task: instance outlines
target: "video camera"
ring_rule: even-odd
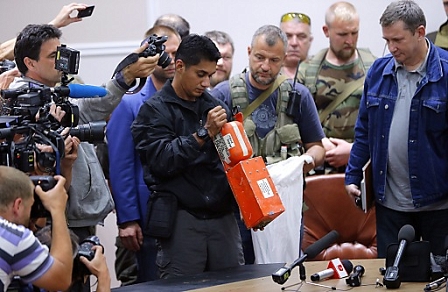
[[[67,84],[74,79],[69,79],[67,74],[77,74],[79,63],[80,52],[62,45],[57,48],[55,60],[55,69],[62,71],[61,86],[55,87],[50,87],[39,84],[29,83],[25,86],[14,89],[1,90],[0,94],[2,98],[0,105],[0,165],[11,166],[29,174],[34,172],[36,165],[45,173],[60,174],[60,160],[64,157],[66,136],[62,134],[64,128],[69,127],[69,134],[89,143],[102,142],[104,138],[105,121],[93,122],[83,125],[78,125],[79,119],[79,107],[69,101],[69,94],[75,94],[70,96],[81,97],[85,90],[78,84]],[[39,198],[35,195],[36,206],[33,206],[32,218],[49,216]],[[61,108],[66,113],[62,120],[58,121],[51,115],[50,108],[53,103]],[[38,177],[34,182],[50,190],[56,183],[48,178]],[[39,149],[38,144],[51,146],[53,152],[44,152]],[[93,86],[84,86],[92,90]],[[76,88],[79,92],[74,92]]]

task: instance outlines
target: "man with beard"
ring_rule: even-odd
[[[288,39],[288,45],[284,65],[282,69],[282,73],[291,78],[295,78],[299,64],[308,59],[308,53],[313,40],[313,37],[311,33],[311,21],[309,16],[303,13],[293,12],[283,14],[280,23],[280,28],[286,35]]]
[[[232,70],[234,50],[234,46],[233,42],[231,38],[227,33],[220,31],[213,30],[215,31],[209,31],[204,34],[214,42],[218,49],[221,55],[221,59],[219,59],[217,64],[216,71],[212,76],[210,82],[211,86],[210,87],[211,89],[221,82],[229,79]]]
[[[287,78],[279,74],[285,59],[288,40],[284,32],[278,27],[271,25],[266,25],[259,28],[255,33],[252,39],[251,45],[248,49],[249,63],[249,70],[231,77],[229,81],[220,82],[212,91],[212,95],[223,101],[230,107],[239,106],[245,117],[244,127],[253,149],[254,156],[261,156],[269,164],[277,162],[283,158],[280,152],[281,145],[287,147],[287,157],[302,155],[306,156],[303,173],[307,173],[316,166],[324,162],[324,150],[321,140],[325,137],[320,125],[315,105],[309,92],[302,84],[296,83],[294,89],[301,98],[297,98],[296,106],[288,107],[289,93],[292,89],[293,80]],[[245,254],[246,264],[254,262],[252,241],[248,233],[247,240],[242,244]],[[305,149],[306,153],[302,154],[301,148]],[[264,94],[266,99],[261,99]],[[253,104],[259,104],[254,108]]]
[[[133,266],[126,262],[116,261],[117,270],[122,270],[120,277],[126,275],[127,279],[121,279],[124,284],[154,280],[158,278],[155,262],[156,252],[155,239],[142,234],[143,221],[146,215],[146,207],[150,194],[147,186],[143,180],[143,169],[134,145],[130,128],[142,104],[156,92],[162,88],[166,81],[174,77],[174,58],[181,40],[179,34],[171,27],[160,25],[149,29],[146,34],[147,37],[154,34],[169,37],[165,43],[165,53],[171,57],[171,62],[165,69],[158,65],[142,89],[137,93],[125,96],[112,114],[107,126],[107,136],[109,156],[114,158],[109,160],[109,170],[112,193],[115,203],[120,242],[117,241],[117,247],[123,246],[129,251],[131,256],[123,257],[118,255],[117,258],[128,261],[133,261],[132,253],[136,252],[138,267],[138,272],[136,280],[134,272],[124,270],[126,265],[127,270]]]
[[[299,81],[308,87],[314,98],[319,114],[319,118],[327,138],[322,139],[326,152],[325,157],[325,169],[321,169],[321,172],[344,172],[348,159],[354,136],[354,126],[358,113],[360,99],[362,94],[364,78],[375,58],[368,49],[357,48],[357,43],[359,31],[359,16],[354,6],[347,2],[336,2],[327,9],[323,31],[329,42],[329,48],[321,50],[307,62],[301,64],[299,70]]]

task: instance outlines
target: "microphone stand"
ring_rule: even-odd
[[[305,267],[302,262],[298,265],[299,267],[299,274],[300,282],[295,283],[287,286],[282,287],[281,290],[283,291],[289,288],[296,286],[298,286],[296,290],[294,291],[300,291],[298,290],[302,287],[303,283],[306,283],[306,272]]]

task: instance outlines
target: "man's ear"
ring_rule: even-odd
[[[36,61],[28,57],[25,57],[23,60],[25,65],[27,66],[28,70],[32,70],[30,69],[34,68],[35,64]]]
[[[181,59],[177,59],[175,62],[175,70],[179,72],[180,73],[182,73],[185,69],[185,64]]]
[[[14,215],[16,215],[20,212],[19,211],[23,206],[23,199],[21,198],[17,198],[13,201],[12,206],[12,210]]]
[[[328,39],[329,36],[329,29],[327,25],[323,25],[322,29],[324,34]]]

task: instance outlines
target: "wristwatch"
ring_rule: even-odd
[[[205,142],[209,141],[210,139],[210,135],[209,137],[208,130],[204,127],[202,126],[198,128],[196,134],[197,132],[197,136]]]

